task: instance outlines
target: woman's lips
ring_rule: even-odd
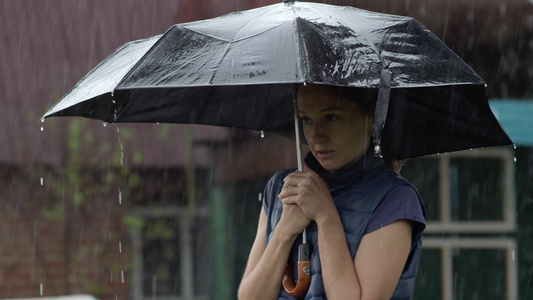
[[[335,151],[333,150],[319,150],[321,151],[316,151],[318,158],[322,159],[326,159],[331,157]]]

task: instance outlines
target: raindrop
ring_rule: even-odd
[[[40,287],[40,296],[43,296],[43,285],[41,282]]]
[[[124,272],[125,271],[121,270],[121,280],[123,284],[124,282]]]
[[[119,253],[122,253],[122,248],[121,241],[119,241]]]
[[[43,124],[45,120],[44,116],[42,119],[41,117],[41,121]]]
[[[258,196],[258,201],[262,201],[262,193],[259,193]]]
[[[515,261],[515,252],[513,249],[512,254],[512,261]]]
[[[265,137],[264,131],[262,129],[260,134],[261,136],[261,138],[263,138]]]
[[[513,144],[513,145],[514,150],[518,149],[517,148],[516,144]]]
[[[44,131],[44,127],[42,125],[40,128],[41,131]]]
[[[107,122],[103,122],[103,126],[106,127],[108,123]]]
[[[119,195],[118,200],[119,198],[119,203],[121,206],[122,202],[122,195],[120,187],[119,190]]]
[[[44,184],[44,180],[42,176],[40,179],[40,185],[43,186]]]
[[[516,164],[517,160],[516,155],[514,158],[513,156],[513,160]]]

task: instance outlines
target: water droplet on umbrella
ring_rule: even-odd
[[[40,128],[41,131],[44,131],[44,127],[42,125]]]
[[[103,122],[103,126],[106,127],[107,126],[107,122]]]
[[[44,116],[42,119],[41,117],[41,119],[42,124],[45,120]]]
[[[261,138],[264,138],[265,136],[263,129],[262,131],[261,129],[261,133],[259,134],[261,134]]]

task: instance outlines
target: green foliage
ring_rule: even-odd
[[[154,219],[146,229],[145,237],[149,240],[155,240],[157,239],[166,241],[171,239],[175,236],[174,232],[170,226],[168,226],[167,221],[164,219]]]
[[[130,214],[124,214],[122,218],[122,222],[128,229],[129,234],[132,235],[136,232],[140,232],[144,227],[145,225],[145,221],[143,218]]]
[[[136,170],[128,165],[128,159],[121,143],[135,137],[130,130],[117,130],[117,140],[113,141],[101,139],[98,133],[87,129],[86,122],[95,122],[90,120],[80,119],[70,119],[66,131],[66,145],[63,160],[64,165],[58,169],[40,167],[37,174],[43,179],[45,191],[51,193],[46,202],[41,203],[39,208],[41,214],[45,220],[56,222],[78,222],[81,216],[87,224],[95,221],[89,219],[100,212],[94,212],[94,206],[99,205],[103,202],[115,201],[116,205],[127,205],[128,200],[143,183],[143,178]],[[81,284],[88,293],[96,295],[104,295],[109,293],[108,284],[102,280],[100,272],[86,265],[80,267],[80,262],[88,260],[94,260],[94,265],[110,267],[113,281],[121,281],[121,273],[128,268],[127,263],[122,261],[107,261],[105,253],[112,253],[116,245],[114,240],[123,233],[110,229],[99,233],[100,239],[91,240],[90,247],[80,243],[73,243],[77,234],[72,230],[65,230],[64,235],[65,243],[71,243],[67,248],[66,258],[70,258],[65,262],[68,273],[68,283],[72,285]],[[129,215],[124,215],[122,220],[127,231],[142,230],[144,224],[142,219]],[[142,152],[129,153],[134,163],[142,162],[144,156]],[[73,224],[64,223],[66,228]],[[110,125],[106,130],[113,130]]]
[[[41,213],[45,219],[52,221],[63,221],[65,218],[65,211],[63,207],[62,203],[56,203],[51,207],[44,207],[41,209]]]

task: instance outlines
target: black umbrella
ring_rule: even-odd
[[[390,105],[378,105],[378,120],[385,120],[381,139],[383,153],[394,159],[399,159],[471,148],[512,144],[490,110],[485,93],[485,83],[474,71],[419,22],[411,18],[370,12],[350,7],[341,7],[315,3],[282,3],[202,21],[174,25],[163,35],[125,44],[96,67],[43,116],[83,116],[111,122],[158,122],[206,124],[260,130],[293,136],[293,84],[310,83],[369,88],[379,88],[381,74],[390,75]],[[383,80],[385,95],[389,87],[387,80]]]
[[[379,89],[374,135],[376,150],[391,159],[399,159],[471,148],[513,144],[489,109],[485,91],[485,83],[475,72],[424,26],[412,18],[376,13],[353,8],[314,3],[286,1],[278,4],[195,22],[174,25],[163,35],[128,43],[118,49],[96,67],[43,116],[82,116],[110,122],[153,122],[190,123],[234,127],[271,132],[294,137],[294,85],[307,83]]]

